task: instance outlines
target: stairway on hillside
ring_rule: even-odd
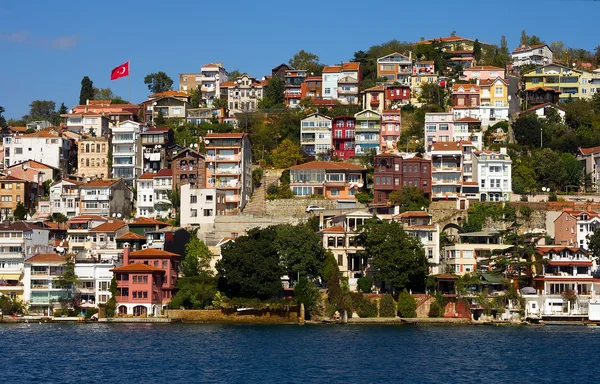
[[[277,183],[279,177],[276,175],[263,175],[261,181],[261,185],[254,190],[252,196],[250,200],[246,205],[243,211],[244,214],[251,214],[257,216],[266,216],[266,189],[268,185]]]

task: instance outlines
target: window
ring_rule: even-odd
[[[209,217],[213,216],[213,210],[211,209],[204,209],[203,213],[204,217]]]
[[[339,196],[340,192],[340,190],[338,189],[330,189],[330,195],[333,196]]]
[[[329,88],[325,88],[324,90],[324,94],[326,95],[330,95],[331,93],[331,89]]]
[[[190,217],[197,217],[197,209],[191,209],[190,213]]]
[[[195,195],[191,195],[190,198],[190,204],[196,204],[197,202],[197,196]]]
[[[212,202],[213,200],[213,195],[207,195],[206,197],[206,201],[208,202]]]

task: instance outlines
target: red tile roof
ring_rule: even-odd
[[[320,231],[320,232],[325,233],[344,233],[345,231],[343,227],[341,226],[331,226],[333,227],[326,228]]]
[[[122,179],[96,179],[88,182],[80,186],[83,188],[94,187],[110,187]]]
[[[545,102],[547,103],[540,104],[530,108],[525,111],[527,112],[534,111],[538,109],[543,108],[550,106],[555,107],[553,108],[559,109],[563,111],[565,111],[566,110],[562,107],[558,105],[549,102]]]
[[[454,121],[457,122],[466,122],[481,123],[481,121],[477,119],[470,117],[467,116],[457,120]]]
[[[111,269],[110,271],[117,272],[144,272],[161,273],[165,273],[164,270],[147,264],[141,263],[135,263],[127,265]]]
[[[343,66],[336,65],[334,66],[326,66],[324,67],[322,72],[325,73],[336,73],[341,71],[342,67]]]
[[[360,67],[360,63],[356,62],[346,62],[342,64],[342,70],[347,71],[355,71],[359,69]]]
[[[171,177],[173,176],[173,172],[172,169],[160,169],[155,175],[154,173],[155,177]]]
[[[543,47],[547,45],[545,44],[538,44],[540,45],[526,46],[520,46],[514,49],[513,52],[518,52],[530,50]]]
[[[68,257],[58,255],[57,253],[45,253],[43,254],[37,254],[26,260],[25,261],[25,262],[30,263],[65,263],[68,261]]]
[[[436,142],[432,144],[432,151],[453,151],[460,150],[462,146],[462,142]]]
[[[138,179],[143,180],[149,179],[153,179],[154,178],[154,174],[152,173],[145,173],[141,175]]]
[[[89,232],[114,232],[121,228],[122,228],[127,225],[124,221],[120,220],[111,219],[104,223],[103,223],[96,227],[90,230]]]
[[[597,153],[600,152],[600,146],[595,146],[597,147],[583,148],[579,148],[579,151],[584,155],[589,155],[593,153]]]
[[[19,221],[11,222],[5,221],[0,223],[0,230],[15,231],[21,231],[38,230],[42,230],[46,229],[35,224],[24,221]]]
[[[454,84],[452,87],[452,91],[455,92],[457,92],[461,87],[466,91],[468,92],[471,91],[479,93],[480,92],[480,88],[478,85],[474,84]]]
[[[180,255],[170,252],[158,249],[152,248],[148,248],[146,249],[135,251],[130,253],[129,257],[159,257],[163,258],[168,257],[180,257]]]
[[[117,238],[117,240],[146,240],[146,237],[142,235],[136,233],[130,232],[128,232],[124,234]]]
[[[463,72],[470,71],[480,71],[484,70],[491,71],[503,71],[504,69],[499,67],[493,66],[487,66],[484,65],[480,66],[476,66],[468,68],[463,70]]]
[[[188,97],[188,94],[184,92],[174,91],[175,90],[171,90],[159,93],[158,93],[151,95],[151,98],[168,97]]]
[[[361,171],[365,168],[350,163],[344,162],[338,162],[316,161],[312,161],[310,162],[294,166],[289,168],[290,170],[311,169],[337,170]]]
[[[205,136],[205,138],[242,138],[246,136],[246,134],[244,133],[210,133]]]
[[[142,217],[137,217],[128,225],[159,225],[168,226],[169,224],[152,218]]]
[[[408,211],[394,216],[394,218],[398,218],[417,217],[427,217],[427,218],[431,216],[428,212],[424,211]]]

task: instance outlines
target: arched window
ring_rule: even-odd
[[[85,152],[89,152],[90,151],[90,147],[89,144],[86,144],[85,147],[85,149],[86,147]]]
[[[89,159],[86,159],[86,166],[89,167],[90,166],[90,162]]]
[[[81,164],[84,165],[85,164],[85,160],[83,157],[81,160]]]
[[[105,166],[106,162],[106,159],[104,158],[102,158],[102,166]]]

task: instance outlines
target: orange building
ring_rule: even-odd
[[[31,200],[28,191],[28,182],[10,175],[6,176],[0,177],[0,219],[5,220],[13,216],[13,213],[18,203],[21,202],[27,207]]]

